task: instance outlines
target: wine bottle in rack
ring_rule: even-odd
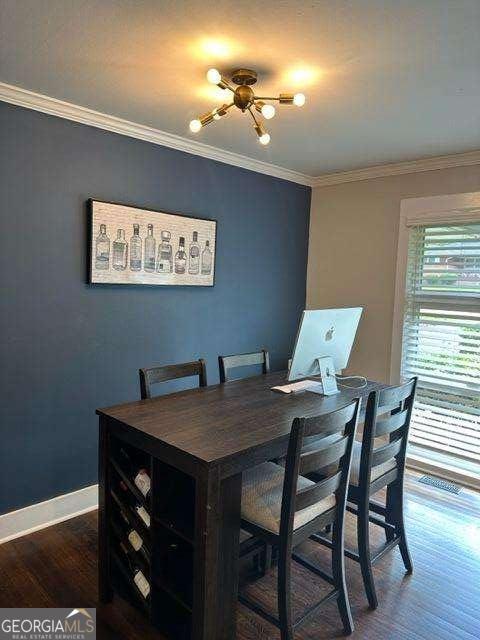
[[[123,554],[131,572],[134,584],[144,599],[148,599],[150,592],[150,584],[138,565],[136,564],[135,559],[124,542],[120,542],[120,548]]]
[[[140,467],[133,462],[131,457],[124,448],[120,449],[121,462],[130,478],[132,479],[135,485],[146,499],[148,499],[151,491],[151,482],[150,477],[146,469]]]
[[[141,519],[144,523],[147,528],[150,528],[150,515],[143,505],[139,504],[132,495],[128,488],[123,481],[119,481],[119,486],[121,490],[124,501],[128,503]],[[112,490],[112,494],[117,501],[121,504],[123,502],[116,495]]]
[[[127,540],[132,548],[141,555],[145,562],[150,563],[150,554],[140,534],[131,524],[127,516],[121,508],[119,511],[120,518],[117,519],[117,524],[123,537]]]

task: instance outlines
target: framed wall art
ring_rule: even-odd
[[[213,286],[215,270],[216,232],[217,222],[213,220],[138,208],[133,206],[90,199],[88,203],[89,215],[89,284],[119,284]]]

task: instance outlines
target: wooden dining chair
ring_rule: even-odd
[[[223,384],[234,379],[230,374],[232,370],[244,367],[261,366],[262,375],[270,372],[269,352],[264,348],[259,352],[255,352],[243,354],[237,354],[218,357],[220,383]],[[256,570],[257,575],[264,575],[272,563],[272,551],[271,547],[263,542],[259,545],[259,539],[252,536],[243,529],[240,532],[240,553],[242,558],[253,558],[253,565]]]
[[[148,399],[152,397],[152,386],[161,383],[177,379],[195,376],[198,376],[199,387],[203,387],[207,386],[207,378],[205,360],[200,359],[195,361],[186,363],[166,365],[149,368],[143,368],[139,370],[141,399]]]
[[[357,516],[358,553],[347,549],[345,552],[348,557],[360,563],[362,576],[369,605],[372,609],[377,608],[378,604],[372,569],[373,565],[398,544],[407,574],[411,574],[413,570],[412,561],[407,542],[404,520],[404,483],[405,463],[409,429],[416,391],[417,378],[412,378],[408,383],[399,386],[371,392],[367,402],[363,436],[362,442],[354,442],[347,509]],[[380,526],[385,530],[386,544],[372,556],[369,539],[369,523]],[[371,500],[371,496],[386,488],[386,505]],[[325,542],[325,537],[317,536],[317,541]]]
[[[268,612],[259,604],[240,593],[239,598],[242,603],[280,629],[281,640],[292,640],[294,631],[315,613],[323,604],[336,599],[345,633],[352,634],[353,624],[345,582],[344,561],[344,522],[349,472],[360,403],[359,399],[330,413],[318,417],[296,418],[292,425],[285,468],[269,461],[243,473],[242,504],[242,527],[253,535],[278,549],[278,618]],[[317,603],[309,607],[299,619],[293,621],[291,603],[291,565],[293,560],[330,584],[334,588]],[[318,531],[323,529],[328,524],[333,525],[332,564],[332,576],[295,551],[296,547]],[[311,481],[306,475],[325,470],[325,476],[318,482]],[[339,437],[333,442],[328,438],[328,445],[323,437],[334,434]]]
[[[270,366],[269,353],[266,349],[262,349],[260,352],[223,356],[218,356],[220,382],[223,383],[233,379],[230,374],[233,369],[237,369],[243,367],[259,365],[263,374],[266,374],[270,372]]]

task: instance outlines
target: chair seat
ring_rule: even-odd
[[[243,477],[241,514],[243,520],[247,521],[275,534],[279,534],[280,526],[282,496],[285,471],[283,467],[271,462],[266,462],[243,473]],[[332,494],[321,501],[296,513],[294,519],[294,529],[299,528],[336,505],[335,496]],[[315,484],[315,483],[299,475],[297,489],[300,490]]]
[[[358,487],[359,482],[360,468],[361,450],[362,446],[360,442],[354,441],[353,447],[350,477],[349,483]],[[371,474],[370,478],[372,482],[389,471],[397,467],[395,457],[383,463],[371,468]]]

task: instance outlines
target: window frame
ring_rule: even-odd
[[[468,222],[480,222],[480,191],[467,193],[401,199],[400,210],[395,283],[390,368],[390,384],[398,384],[400,380],[403,342],[403,326],[406,298],[408,251],[411,227],[417,225]],[[465,466],[463,469],[450,466],[446,457],[431,451],[423,456],[412,444],[407,455],[407,465],[422,471],[433,472],[447,478],[480,489],[480,479]]]

